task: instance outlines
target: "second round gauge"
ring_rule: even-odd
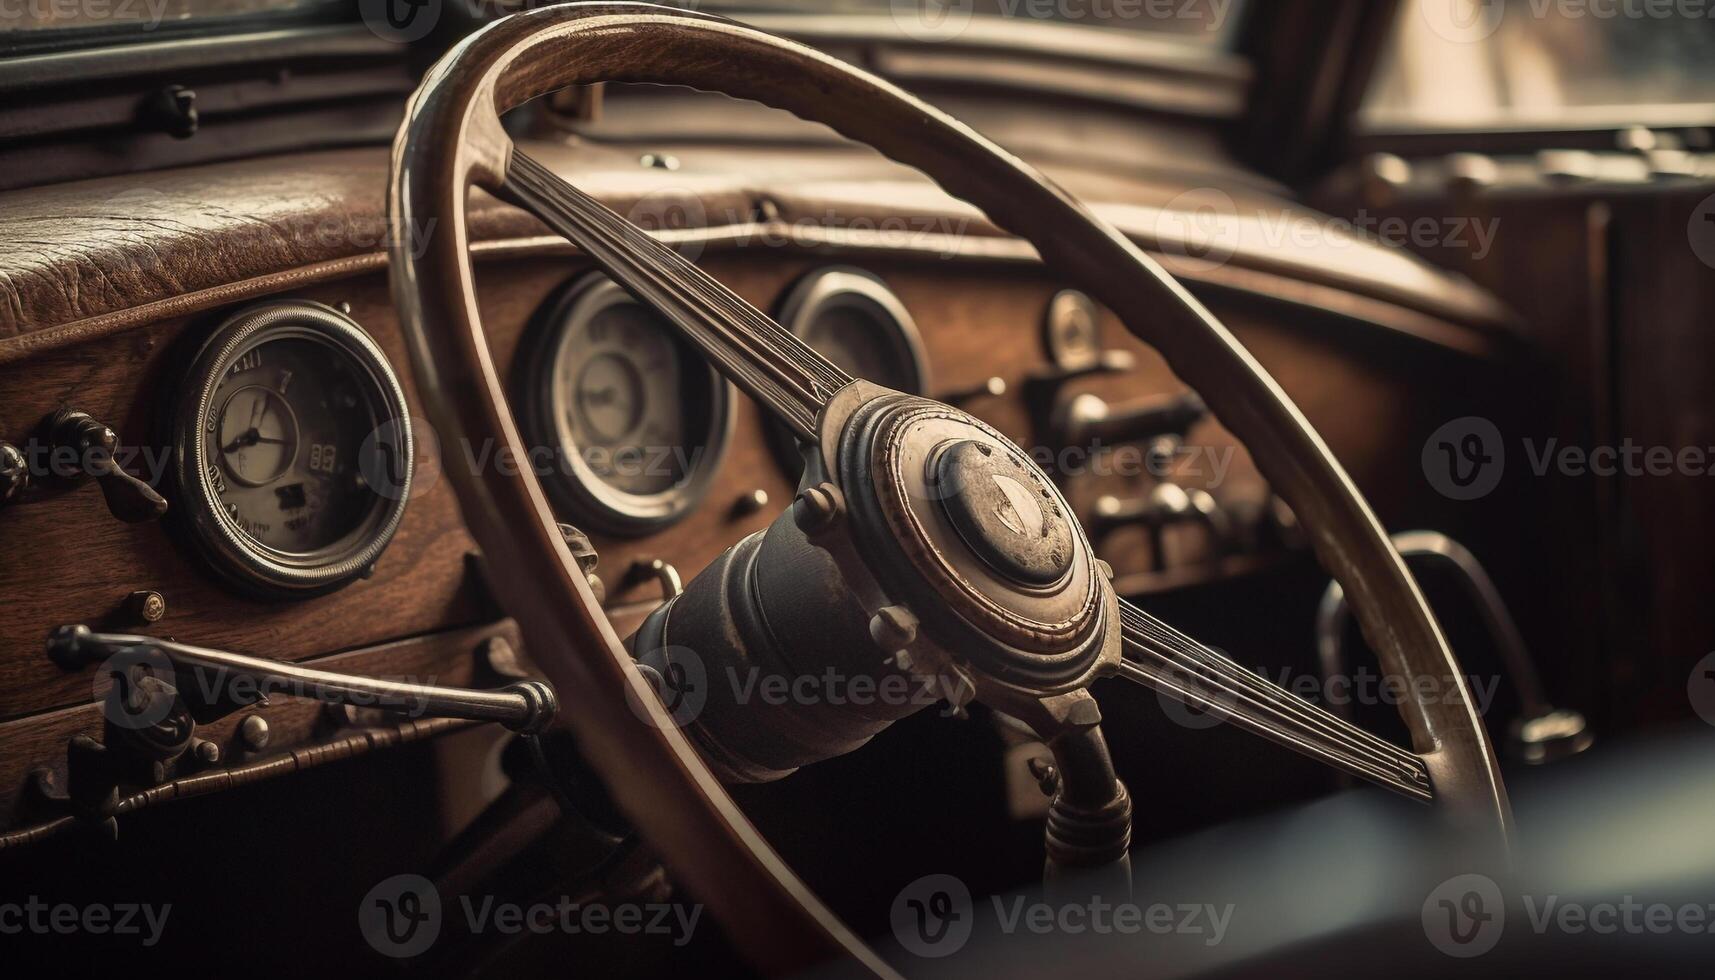
[[[731,400],[727,385],[665,321],[603,275],[593,274],[574,281],[546,306],[520,362],[521,423],[532,446],[550,451],[534,460],[552,496],[574,522],[616,534],[643,534],[679,519],[701,498],[723,452],[731,420]]]

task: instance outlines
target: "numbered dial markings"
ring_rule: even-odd
[[[366,371],[326,341],[310,337],[292,337],[262,342],[235,361],[215,390],[216,411],[204,423],[209,484],[226,515],[242,532],[261,545],[287,553],[308,554],[334,544],[362,527],[376,501],[358,456],[365,442],[384,416],[378,410]]]
[[[558,406],[562,446],[574,448],[597,477],[610,486],[631,495],[663,494],[684,482],[692,462],[683,448],[696,443],[698,420],[687,417],[688,406],[681,401],[686,372],[707,372],[701,361],[687,362],[665,323],[636,303],[616,303],[593,314],[581,336],[568,337],[557,358],[552,397]]]

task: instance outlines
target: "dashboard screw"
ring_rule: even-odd
[[[131,620],[151,624],[159,622],[166,614],[167,607],[165,599],[159,592],[151,590],[140,590],[129,594],[125,602],[126,613]]]

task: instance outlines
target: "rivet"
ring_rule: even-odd
[[[799,493],[795,499],[793,509],[794,519],[799,528],[807,534],[815,534],[826,530],[836,523],[843,508],[843,497],[838,487],[831,483],[824,482]]]
[[[266,747],[270,739],[270,728],[265,718],[257,714],[253,714],[244,718],[239,726],[238,733],[244,747],[251,752],[259,751]]]

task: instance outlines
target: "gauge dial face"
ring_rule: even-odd
[[[313,336],[289,336],[264,340],[240,354],[215,388],[214,409],[204,426],[210,481],[223,512],[239,530],[260,545],[288,554],[307,555],[329,547],[361,529],[377,503],[358,455],[382,416],[369,372],[331,343]]]
[[[402,394],[381,353],[358,326],[331,309],[312,304],[279,304],[247,312],[227,323],[206,343],[190,378],[179,424],[180,490],[200,543],[217,565],[263,591],[312,592],[342,584],[371,565],[396,527],[409,486],[411,442]]]
[[[570,521],[613,533],[644,533],[675,521],[700,499],[723,451],[732,413],[727,385],[665,321],[599,273],[575,281],[545,307],[536,327],[536,343],[520,361],[519,381],[526,433],[534,447],[549,449],[555,465],[537,469]]]
[[[688,413],[707,407],[685,402],[687,373],[707,374],[707,367],[699,361],[686,362],[686,353],[657,316],[635,302],[617,302],[595,311],[563,334],[554,365],[552,398],[557,408],[562,447],[573,447],[598,480],[623,493],[640,496],[667,493],[684,483],[690,467],[689,453],[680,450],[697,444],[697,420]],[[705,379],[694,387],[708,388]]]

